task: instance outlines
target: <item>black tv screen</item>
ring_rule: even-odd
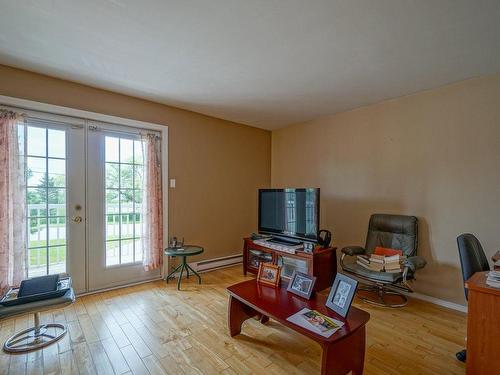
[[[280,235],[293,238],[316,241],[319,227],[319,188],[288,188],[284,189],[259,189],[259,233]]]

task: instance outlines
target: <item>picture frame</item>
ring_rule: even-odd
[[[337,273],[333,284],[326,302],[326,306],[344,318],[346,317],[350,308],[355,294],[358,286],[358,281],[354,279],[343,274]]]
[[[310,299],[317,277],[313,276],[294,270],[289,282],[287,289],[287,291],[295,294],[306,299]]]
[[[257,277],[257,281],[258,283],[270,286],[277,287],[280,282],[280,278],[281,268],[278,266],[271,263],[259,263],[259,269]]]

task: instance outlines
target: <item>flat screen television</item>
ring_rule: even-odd
[[[259,212],[258,227],[259,233],[274,235],[287,238],[301,240],[317,241],[317,237],[319,226],[320,188],[286,188],[284,189],[259,189]]]

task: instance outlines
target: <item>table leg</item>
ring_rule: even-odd
[[[232,337],[240,333],[242,324],[244,321],[258,314],[258,312],[243,303],[230,295],[229,299],[228,310],[228,325],[230,336]]]
[[[182,266],[182,264],[178,266],[172,271],[168,274],[165,280],[167,281],[168,284],[169,279],[173,277],[172,275],[178,271]]]
[[[191,270],[191,272],[197,276],[199,281],[199,284],[201,284],[201,278],[199,274],[193,269],[188,265],[190,264],[186,264],[186,268],[187,270]]]
[[[363,326],[347,337],[338,342],[326,344],[323,347],[321,371],[321,375],[330,375],[345,374],[352,370],[352,375],[362,375],[364,366],[365,348],[365,327]]]
[[[178,290],[180,290],[180,288],[183,272],[186,267],[186,259],[185,255],[182,259],[181,269],[178,281]]]

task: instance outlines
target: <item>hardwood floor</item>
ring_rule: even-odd
[[[61,341],[40,351],[24,355],[0,354],[0,374],[253,374],[318,374],[321,351],[316,343],[273,321],[263,325],[255,320],[244,323],[242,334],[233,338],[228,337],[226,323],[228,297],[224,287],[245,279],[239,266],[203,274],[203,285],[198,285],[192,277],[189,283],[183,282],[183,291],[177,291],[176,284],[159,281],[78,298],[75,304],[64,309],[42,313],[42,321],[66,322],[69,332]],[[465,366],[455,359],[455,352],[463,348],[466,329],[466,315],[417,300],[411,300],[407,307],[395,310],[374,307],[356,300],[355,305],[369,312],[372,316],[367,326],[367,348],[365,374],[465,374]],[[0,342],[4,342],[7,337],[30,324],[28,315],[1,321]]]

